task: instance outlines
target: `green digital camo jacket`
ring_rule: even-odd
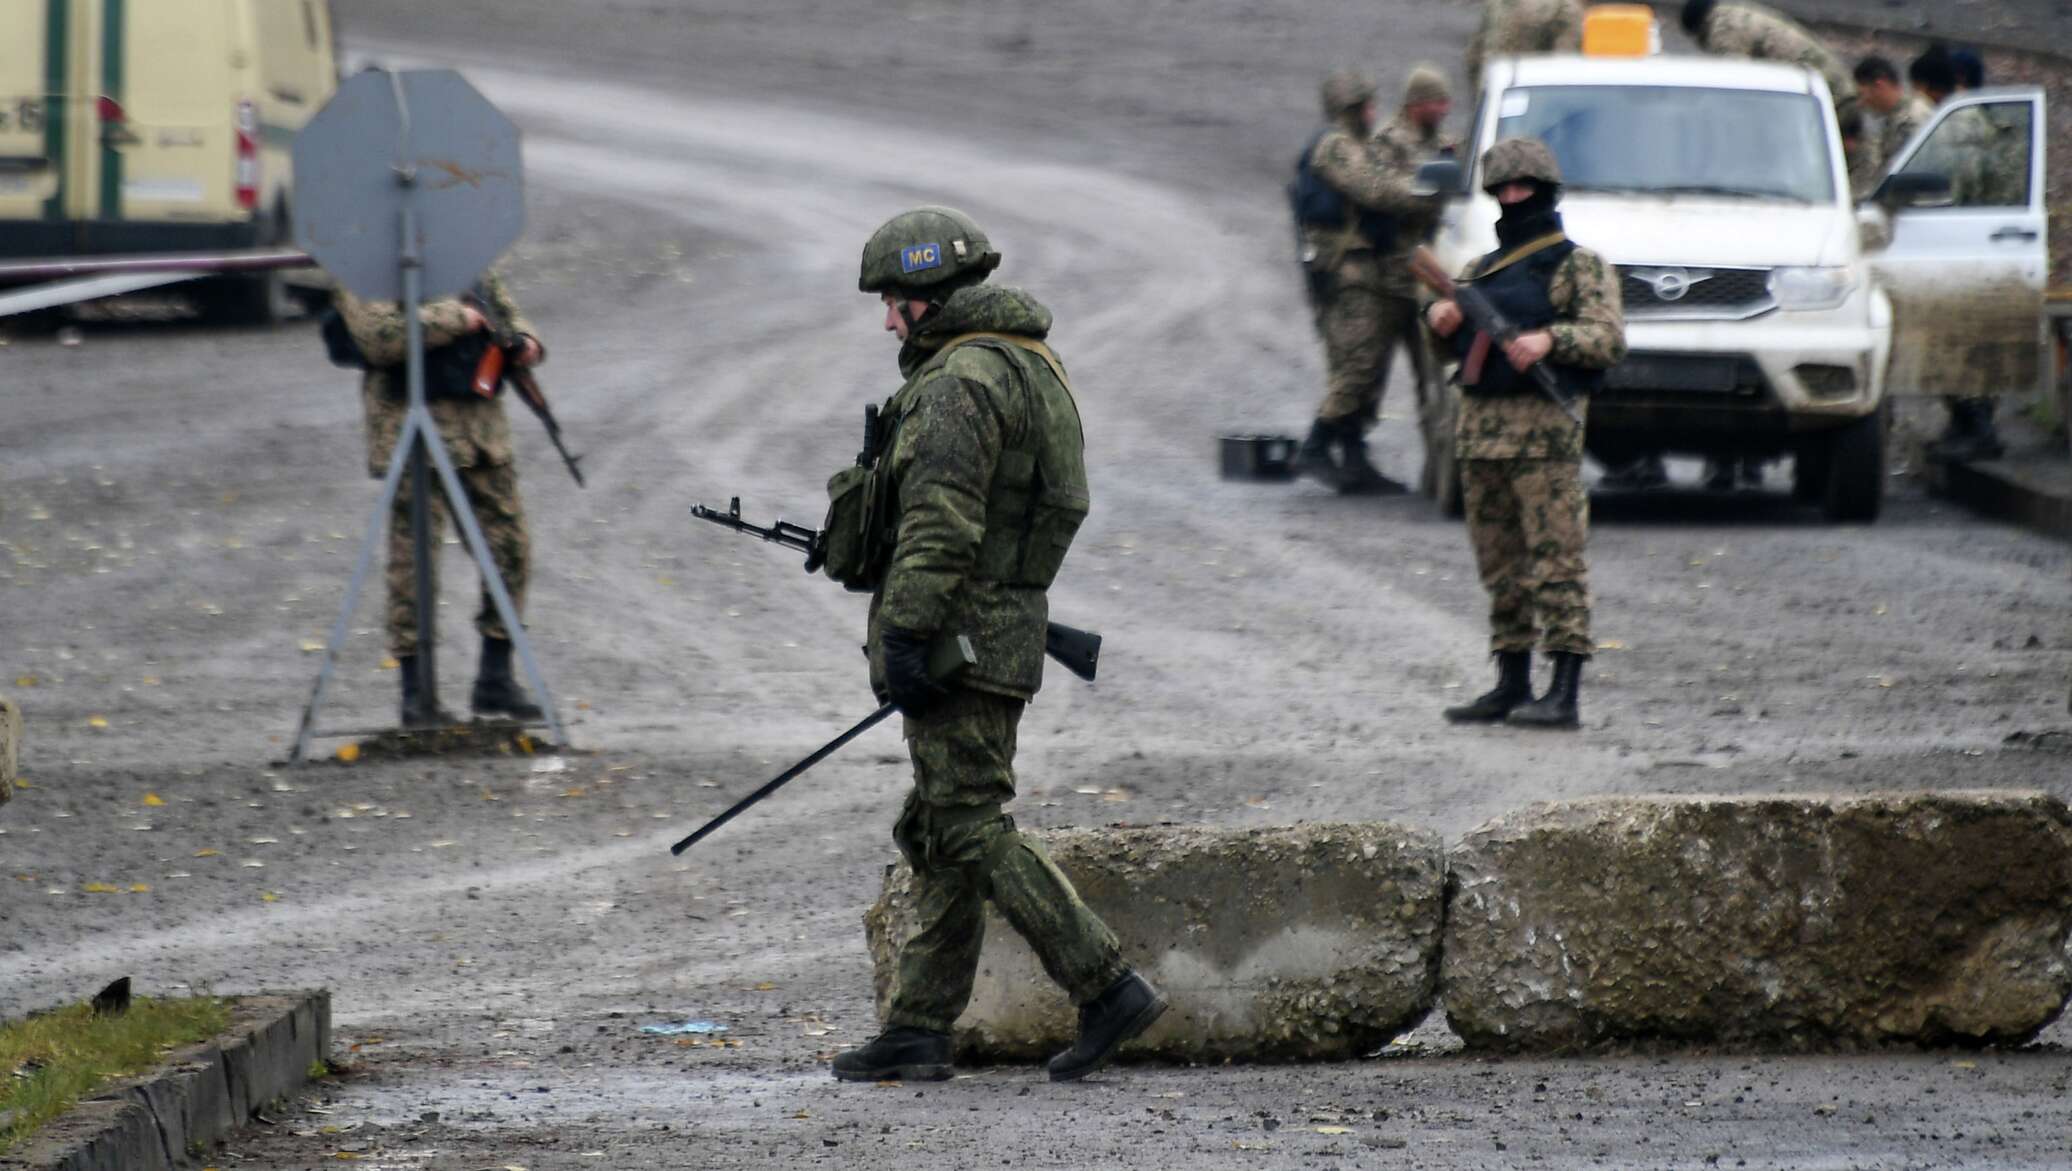
[[[1736,1],[1717,5],[1704,23],[1698,39],[1705,50],[1718,55],[1777,61],[1807,67],[1824,76],[1838,109],[1856,100],[1856,89],[1852,73],[1835,54],[1795,21],[1759,4]]]
[[[1029,537],[1038,487],[1048,496],[1073,501],[1081,518],[1087,500],[1080,421],[1069,392],[1042,357],[1008,344],[972,340],[939,353],[943,343],[970,333],[1004,334],[1036,341],[1048,335],[1052,313],[1020,289],[981,285],[956,291],[901,351],[899,364],[907,380],[882,409],[890,445],[879,460],[880,475],[889,477],[886,505],[893,546],[885,576],[871,599],[869,642],[873,685],[882,691],[884,625],[936,635],[965,634],[972,638],[978,662],[960,680],[971,688],[1027,699],[1041,686],[1048,607],[1046,590],[1010,569]],[[1077,516],[1042,539],[1069,543]],[[1049,484],[1028,485],[1031,465],[1050,469]],[[1058,544],[1049,563],[1052,571],[1064,548]]]
[[[1596,253],[1578,245],[1555,270],[1548,291],[1557,318],[1547,327],[1553,342],[1548,362],[1588,369],[1608,369],[1624,359],[1627,351],[1619,279],[1615,270]],[[1455,446],[1458,458],[1482,460],[1537,459],[1581,460],[1585,431],[1544,395],[1534,392],[1506,397],[1461,396]],[[1501,351],[1491,351],[1488,361],[1506,361]],[[1577,401],[1578,413],[1587,417],[1587,402]],[[1463,281],[1471,276],[1479,262],[1461,275]]]
[[[385,474],[408,407],[405,374],[407,322],[398,302],[368,302],[342,289],[335,292],[335,301],[351,334],[370,364],[362,385],[366,424],[368,474],[377,479]],[[427,406],[457,467],[506,465],[514,458],[509,422],[500,399],[431,399]],[[460,297],[448,297],[423,303],[420,310],[426,348],[435,349],[458,340],[467,330]],[[500,278],[492,273],[486,279],[489,295],[503,319],[517,333],[537,337]]]

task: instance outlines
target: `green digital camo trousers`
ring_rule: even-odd
[[[1018,832],[1002,805],[1014,795],[1013,757],[1024,700],[964,689],[926,718],[905,723],[916,782],[894,829],[895,840],[915,873],[914,896],[918,929],[899,954],[897,984],[885,1025],[948,1032],[969,1001],[983,940],[985,901],[990,901],[1037,955],[1049,976],[1079,1004],[1092,999],[1126,973],[1114,935],[1083,903],[1071,884],[1036,843]]]
[[[1395,350],[1413,343],[1419,319],[1416,301],[1360,286],[1341,287],[1324,300],[1318,309],[1317,324],[1325,346],[1327,390],[1316,417],[1329,421],[1357,415],[1368,428],[1377,423]]]
[[[1492,652],[1530,651],[1537,641],[1545,651],[1589,655],[1594,649],[1589,630],[1590,606],[1585,558],[1589,506],[1577,461],[1562,459],[1465,460],[1460,465],[1468,528],[1481,580],[1490,600]]]
[[[462,466],[455,469],[516,611],[523,613],[529,566],[529,542],[513,463]],[[410,518],[411,480],[406,469],[390,514],[387,574],[387,629],[390,653],[399,657],[417,653],[416,579]],[[431,573],[435,595],[437,588],[437,555],[449,515],[444,489],[437,486],[434,472],[435,491],[430,503],[433,550]],[[510,638],[485,583],[476,620],[477,630],[486,638]]]

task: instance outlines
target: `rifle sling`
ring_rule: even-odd
[[[1556,230],[1521,245],[1484,266],[1478,266],[1470,280],[1478,280],[1516,264],[1548,248],[1558,245],[1567,239],[1564,231]]]

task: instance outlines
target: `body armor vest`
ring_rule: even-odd
[[[1551,283],[1555,273],[1577,246],[1565,238],[1483,275],[1490,266],[1499,264],[1516,249],[1492,252],[1477,262],[1471,282],[1523,333],[1548,327],[1558,319],[1551,297]],[[1514,369],[1500,351],[1492,351],[1475,386],[1462,386],[1463,393],[1480,397],[1507,397],[1538,393],[1530,379]],[[1569,395],[1588,396],[1602,387],[1603,372],[1557,363],[1551,357],[1543,361]],[[1453,335],[1458,353],[1465,355],[1473,340],[1473,330],[1462,330]]]

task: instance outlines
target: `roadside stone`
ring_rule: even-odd
[[[0,806],[11,800],[18,775],[18,752],[23,730],[22,720],[18,706],[6,697],[0,695]]]
[[[1537,806],[1478,827],[1449,853],[1453,886],[1441,973],[1449,1023],[1475,1049],[1556,1051],[1626,1040],[1714,1042],[1792,1049],[1912,1042],[1931,1044],[2020,1043],[2056,1018],[2072,991],[2065,946],[2072,931],[2072,812],[2056,797],[2025,791],[1953,791],[1859,797],[1687,797],[1619,798]]]
[[[1444,879],[1442,842],[1430,832],[1385,823],[1240,829],[1199,827],[1052,831],[1036,834],[1094,911],[1118,934],[1126,958],[1167,994],[1172,1009],[1124,1053],[1186,1061],[1345,1059],[1371,1053],[1424,1018],[1433,1003],[1443,911]],[[972,1002],[955,1030],[960,1057],[985,1060],[1034,1060],[1057,1052],[1076,1036],[1077,1015],[1018,935],[991,908]],[[881,1018],[894,992],[897,946],[912,934],[911,873],[903,862],[888,867],[882,896],[865,916]]]

